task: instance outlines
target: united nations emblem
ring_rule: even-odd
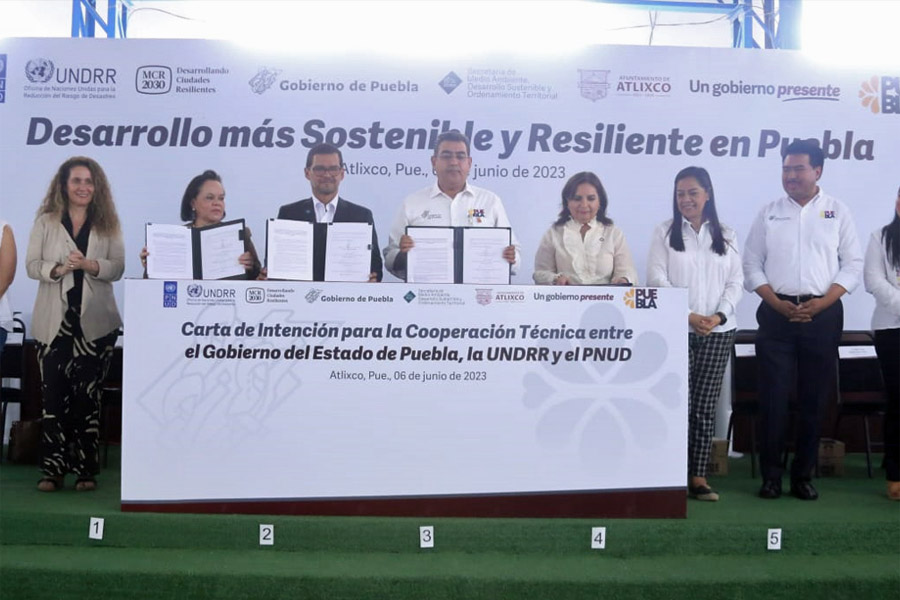
[[[192,298],[197,298],[201,296],[203,289],[200,284],[189,284],[186,289],[188,296]]]
[[[51,60],[43,58],[31,59],[26,63],[25,70],[27,79],[32,83],[45,83],[49,81],[54,72],[54,64]]]
[[[580,80],[579,85],[581,92],[581,96],[592,101],[596,101],[605,98],[610,84],[606,81],[610,70],[579,69]]]

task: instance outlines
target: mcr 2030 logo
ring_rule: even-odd
[[[627,291],[624,296],[624,302],[628,307],[636,309],[657,309],[658,289],[642,288],[634,288]]]
[[[872,76],[869,80],[863,81],[858,94],[861,100],[861,104],[875,114],[900,114],[900,76]]]

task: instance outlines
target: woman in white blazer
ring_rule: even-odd
[[[62,488],[67,473],[76,474],[76,491],[95,490],[98,469],[100,386],[107,374],[121,320],[111,283],[121,278],[124,270],[124,249],[120,225],[107,179],[99,163],[87,157],[72,157],[59,167],[40,206],[29,240],[26,257],[27,276],[40,281],[33,312],[32,332],[38,344],[41,370],[43,405],[40,490],[50,492]]]
[[[535,258],[534,281],[538,284],[569,285],[637,284],[637,273],[624,234],[607,215],[608,201],[607,195],[598,177],[593,172],[580,172],[571,177],[562,189],[562,207],[557,220],[541,239]]]

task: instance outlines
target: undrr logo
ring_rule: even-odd
[[[862,106],[870,109],[873,114],[900,114],[900,76],[872,76],[869,80],[862,82],[858,95],[861,99]]]
[[[45,83],[49,81],[54,73],[55,67],[53,61],[43,58],[38,58],[27,61],[25,68],[26,78],[32,83]]]
[[[137,93],[155,95],[170,93],[172,82],[172,71],[170,67],[159,65],[146,65],[138,68],[136,72],[135,84]]]
[[[628,307],[638,309],[657,309],[657,289],[641,288],[635,288],[627,291],[624,296],[624,302]]]

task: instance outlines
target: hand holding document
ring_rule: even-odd
[[[324,279],[328,281],[355,282],[363,282],[368,281],[371,269],[372,224],[366,223],[356,223],[342,222],[329,224],[327,230]]]
[[[244,220],[239,220],[196,229],[199,234],[200,261],[201,269],[200,275],[202,279],[221,279],[245,276],[245,268],[238,260],[239,256],[245,252],[244,235]]]
[[[507,228],[488,228],[471,227],[462,229],[463,268],[462,282],[470,284],[510,284],[510,264],[503,256],[503,252],[511,243],[511,230]]]
[[[415,245],[408,253],[407,260],[407,282],[422,283],[455,283],[454,229],[450,227],[417,227],[409,226],[406,233],[414,239]]]
[[[146,224],[147,271],[147,277],[153,279],[194,279],[192,229],[181,225],[153,224]]]
[[[421,227],[409,226],[406,233],[415,241],[407,256],[407,282],[430,283],[510,284],[510,264],[504,256],[504,250],[511,245],[511,229],[490,227]]]
[[[313,281],[314,233],[314,224],[303,221],[268,219],[267,224],[267,270],[269,278],[274,279],[305,281]]]
[[[194,229],[183,225],[146,224],[147,277],[154,279],[219,279],[244,277],[246,269],[238,260],[245,251],[245,227],[242,219]]]

